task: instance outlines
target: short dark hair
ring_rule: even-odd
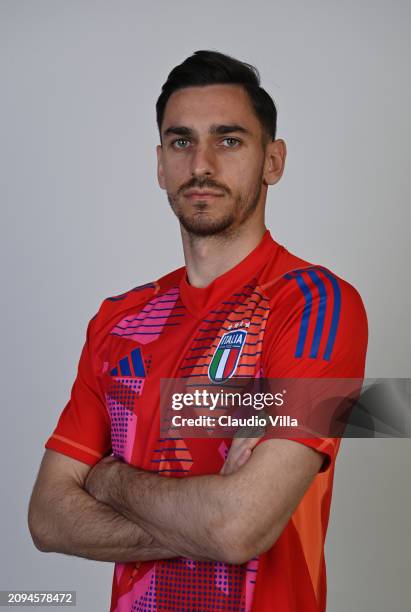
[[[275,140],[277,119],[277,110],[274,102],[270,95],[260,86],[260,75],[258,70],[253,66],[222,53],[210,50],[198,50],[178,65],[172,69],[168,76],[167,81],[163,84],[161,93],[156,103],[156,117],[161,142],[161,130],[167,101],[174,92],[185,87],[202,86],[217,84],[234,84],[241,85],[247,92],[254,110],[262,127],[264,147],[271,140]]]

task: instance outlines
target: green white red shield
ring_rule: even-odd
[[[227,332],[222,336],[209,365],[208,372],[209,379],[215,382],[222,382],[232,377],[236,369],[245,342],[247,331],[243,329],[238,329]]]

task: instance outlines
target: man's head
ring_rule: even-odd
[[[275,184],[282,175],[286,152],[284,140],[275,140],[277,114],[273,100],[261,87],[257,69],[228,56],[214,51],[197,51],[170,72],[156,106],[161,145],[157,147],[159,185],[166,190],[171,207],[188,233],[197,237],[231,233],[245,223],[264,223],[264,208],[268,184]],[[189,195],[194,191],[211,191],[215,195],[203,196]]]

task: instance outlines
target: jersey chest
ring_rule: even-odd
[[[102,381],[106,405],[110,419],[113,452],[130,464],[167,475],[179,476],[188,473],[204,473],[221,465],[228,447],[226,442],[219,440],[201,440],[163,439],[160,435],[160,379],[172,378],[209,381],[210,385],[222,383],[233,377],[259,377],[261,369],[262,344],[269,312],[268,300],[254,287],[247,285],[206,313],[200,318],[188,310],[179,298],[178,289],[174,288],[154,298],[134,312],[130,312],[114,326],[108,336],[105,348]],[[208,452],[204,452],[204,442]]]

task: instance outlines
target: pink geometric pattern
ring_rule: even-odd
[[[226,459],[228,454],[228,448],[227,444],[224,441],[219,445],[218,450],[219,453],[225,462]]]
[[[131,454],[133,447],[135,438],[137,423],[137,416],[122,404],[106,394],[106,403],[110,417],[111,423],[111,436],[112,448],[114,455],[122,458],[129,463],[131,459]]]
[[[119,598],[117,605],[114,612],[141,612],[144,610],[156,610],[156,599],[154,587],[155,581],[155,567],[153,567],[139,580],[135,582],[132,589]]]
[[[157,340],[166,325],[177,325],[177,323],[167,323],[168,319],[176,303],[179,296],[179,288],[173,287],[165,293],[150,300],[139,313],[134,316],[129,315],[123,319],[112,329],[110,333],[115,335],[122,336],[143,344],[147,344]]]
[[[251,612],[255,585],[259,561],[257,556],[257,558],[252,559],[247,563],[246,570],[246,605],[245,612]]]
[[[214,572],[215,579],[215,586],[224,592],[225,595],[229,595],[228,577],[227,566],[226,564],[219,562],[215,562],[215,574]]]

